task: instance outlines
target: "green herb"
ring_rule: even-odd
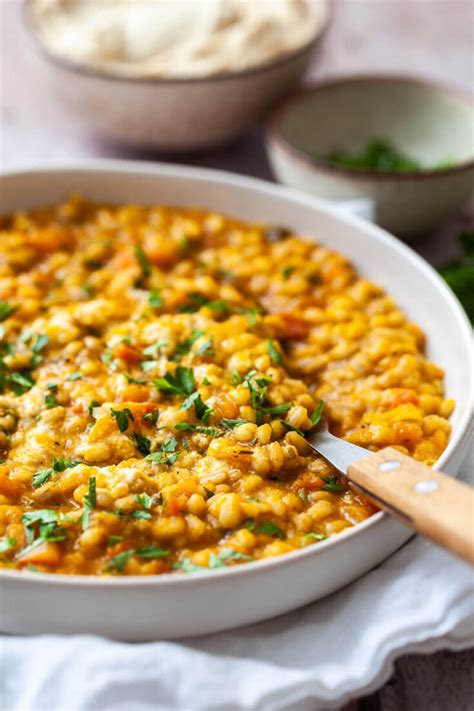
[[[215,492],[214,492],[206,487],[205,486],[203,487],[206,494],[207,499],[208,499],[215,495]]]
[[[140,453],[145,456],[150,454],[151,443],[150,439],[147,438],[137,433],[133,433],[132,437]]]
[[[141,268],[143,276],[147,279],[151,274],[151,266],[149,261],[142,248],[137,245],[134,250],[137,261]]]
[[[384,172],[388,171],[405,172],[414,172],[422,169],[421,164],[415,159],[402,152],[385,139],[375,138],[368,142],[366,146],[362,150],[357,153],[352,153],[344,149],[336,150],[322,158],[327,161],[339,167],[362,171],[373,171]]]
[[[207,571],[209,569],[205,566],[203,566],[192,564],[189,559],[185,559],[182,561],[178,561],[172,564],[173,569],[181,570],[188,573],[203,571]]]
[[[258,316],[261,315],[261,308],[256,306],[252,306],[254,307],[243,308],[241,312],[246,316],[248,322],[250,327],[252,328],[256,325]]]
[[[245,522],[244,526],[247,530],[252,531],[255,529],[255,522],[253,519],[249,519]]]
[[[298,433],[300,436],[305,437],[305,433],[300,429],[292,425],[284,420],[280,420],[281,424],[285,427],[287,431],[292,431]]]
[[[108,539],[108,546],[112,546],[119,542],[123,541],[123,536],[117,535],[110,535]]]
[[[240,419],[222,419],[220,423],[221,426],[227,429],[232,429],[240,425],[244,424],[248,424],[248,420]]]
[[[50,409],[55,407],[58,406],[58,402],[55,395],[54,394],[50,392],[45,395],[44,402],[47,409]]]
[[[150,512],[142,510],[136,510],[131,513],[132,518],[136,519],[140,519],[149,520],[152,518],[152,514]]]
[[[40,509],[42,510],[31,511],[24,513],[21,520],[24,527],[26,539],[28,545],[20,553],[24,553],[39,545],[42,541],[62,541],[67,539],[67,533],[63,527],[58,526],[58,519],[56,511],[49,509]]]
[[[201,307],[205,307],[217,313],[224,314],[229,314],[231,311],[231,307],[228,302],[221,300],[209,300],[204,296],[196,291],[189,294],[189,302],[181,306],[177,309],[178,313],[196,313]]]
[[[142,361],[140,365],[142,369],[146,372],[152,370],[158,365],[158,361],[156,360],[151,360],[149,361]]]
[[[185,422],[175,424],[175,430],[186,431],[191,431],[207,435],[214,436],[218,435],[220,431],[215,427],[207,427]]]
[[[201,356],[207,357],[215,354],[215,351],[213,349],[213,343],[212,339],[208,339],[196,350],[196,355]]]
[[[291,409],[292,405],[291,403],[280,404],[275,406],[263,408],[262,411],[265,414],[269,414],[274,415],[283,414],[287,412]]]
[[[40,335],[42,334],[38,335],[33,346],[32,347],[32,352],[37,355],[44,349],[49,342],[49,337],[46,335]]]
[[[143,351],[144,356],[145,355],[154,355],[160,351],[161,349],[167,345],[166,341],[161,340],[151,345],[146,347]]]
[[[150,559],[166,557],[170,555],[170,551],[156,546],[149,546],[138,549],[137,552],[139,556],[146,559]]]
[[[231,375],[229,374],[226,376],[228,381],[229,382],[234,385],[239,385],[242,381],[242,379],[240,375],[236,369],[234,368]]]
[[[106,571],[114,570],[117,572],[122,572],[130,558],[137,552],[133,548],[122,552],[111,558],[107,564]]]
[[[0,539],[0,554],[4,553],[16,545],[16,540],[13,538],[11,538],[4,537]]]
[[[267,340],[267,347],[271,360],[274,364],[281,364],[282,362],[282,356],[275,346],[272,340],[268,339],[270,340]]]
[[[91,400],[88,406],[88,410],[91,417],[93,417],[93,410],[101,406],[101,405],[97,400],[93,399],[94,400]]]
[[[294,272],[295,268],[294,266],[287,266],[283,268],[282,267],[281,272],[282,276],[284,280],[288,280],[293,272]]]
[[[213,569],[219,568],[226,567],[227,563],[231,561],[241,561],[248,562],[253,560],[250,556],[243,554],[233,549],[228,548],[224,548],[219,551],[219,554],[211,553],[209,559],[209,567]]]
[[[126,373],[123,373],[124,376],[128,383],[142,385],[146,384],[146,381],[141,379],[137,379],[131,376]]]
[[[174,464],[177,459],[179,455],[179,451],[176,451],[177,445],[176,438],[172,437],[161,446],[159,451],[150,454],[145,457],[147,461],[148,460],[157,463],[161,463],[170,465]]]
[[[441,275],[455,294],[463,306],[472,324],[474,324],[474,230],[465,230],[457,237],[463,253],[461,258],[446,265],[439,270]]]
[[[72,373],[71,373],[66,376],[66,380],[71,381],[73,381],[81,379],[83,376],[81,372],[74,372]]]
[[[194,405],[195,412],[198,419],[204,422],[206,422],[209,418],[213,412],[213,409],[207,406],[202,400],[198,391],[195,391],[185,400],[180,409],[186,410],[190,409]]]
[[[337,475],[326,477],[320,477],[327,483],[321,488],[323,491],[334,492],[343,492],[344,488],[338,483],[339,480]]]
[[[255,529],[255,532],[261,534],[273,537],[277,536],[282,540],[286,539],[286,535],[279,526],[272,521],[267,520],[259,523]]]
[[[173,359],[178,360],[180,359],[180,356],[187,354],[190,350],[192,346],[200,337],[204,335],[204,331],[200,330],[192,330],[189,338],[177,343],[174,354]]]
[[[135,497],[136,501],[141,505],[143,509],[148,510],[150,509],[153,503],[153,498],[145,492],[144,493],[138,494]]]
[[[117,364],[114,362],[113,355],[112,351],[110,349],[106,349],[102,355],[101,356],[101,361],[107,364],[110,369],[110,370],[115,371],[117,370]]]
[[[324,407],[324,401],[320,400],[317,406],[313,412],[310,417],[310,419],[312,423],[312,427],[314,427],[318,424],[321,419],[322,414]]]
[[[111,409],[110,413],[116,420],[117,425],[119,429],[123,434],[128,428],[129,424],[129,420],[134,422],[134,417],[132,413],[129,408],[124,408],[123,410],[117,410]]]
[[[94,288],[88,283],[84,283],[82,286],[82,290],[84,294],[87,298],[92,298],[94,295]]]
[[[154,308],[159,308],[163,306],[163,300],[161,294],[161,290],[157,289],[150,291],[148,297],[148,304]]]
[[[30,375],[23,372],[16,372],[9,375],[8,379],[11,385],[13,392],[18,396],[22,395],[33,387],[34,383],[29,376]]]
[[[301,489],[299,490],[298,491],[298,495],[300,499],[304,502],[306,502],[308,499],[307,491],[305,489]]]
[[[183,396],[191,395],[195,388],[195,383],[193,369],[178,366],[174,374],[168,372],[165,376],[154,381],[155,386],[162,392],[168,394],[175,394]]]
[[[0,299],[0,322],[2,322],[8,318],[16,309],[18,307],[10,305],[4,301]]]
[[[321,541],[319,540],[324,540],[328,538],[328,537],[322,534],[311,532],[309,533],[304,535],[303,538],[303,542],[305,543],[309,540],[311,539]]]
[[[90,515],[91,511],[95,508],[96,504],[96,477],[92,477],[89,479],[88,492],[84,497],[83,501],[84,505],[82,516],[82,527],[84,531],[88,529],[90,521]]]
[[[144,421],[152,423],[152,424],[156,424],[159,415],[158,411],[154,411],[152,412],[146,413],[143,417]]]
[[[53,473],[53,469],[51,467],[49,468],[41,469],[33,476],[32,480],[32,484],[33,488],[37,488],[50,479]]]
[[[33,488],[36,488],[47,482],[54,472],[62,472],[69,468],[72,468],[82,463],[80,460],[70,460],[65,458],[63,459],[53,459],[50,467],[38,471],[32,478],[32,484]]]

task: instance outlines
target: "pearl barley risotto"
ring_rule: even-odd
[[[311,454],[305,439],[324,411],[334,433],[373,451],[390,444],[428,464],[433,464],[448,443],[453,402],[443,398],[442,371],[424,357],[424,334],[404,316],[378,286],[361,279],[343,256],[281,228],[237,222],[219,214],[165,207],[101,206],[74,197],[59,206],[2,217],[0,224],[1,393],[0,398],[0,565],[9,568],[94,575],[152,574],[213,569],[283,554],[331,537],[369,517],[376,510],[322,459]]]

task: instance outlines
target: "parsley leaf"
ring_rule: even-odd
[[[90,477],[89,482],[88,493],[84,497],[83,501],[84,505],[82,517],[82,527],[84,531],[88,529],[90,521],[90,516],[91,510],[95,508],[96,504],[96,477]]]
[[[150,559],[166,557],[170,555],[170,551],[166,549],[161,548],[157,546],[146,546],[148,547],[138,548],[137,552],[139,556],[146,559]]]
[[[219,422],[221,426],[227,429],[232,429],[242,424],[248,424],[248,420],[242,419],[223,419]]]
[[[58,402],[56,396],[52,393],[50,392],[45,395],[44,402],[47,409],[50,409],[55,407],[58,406]]]
[[[176,451],[177,445],[176,437],[172,437],[161,446],[159,451],[150,454],[145,457],[145,459],[156,463],[161,463],[170,465],[174,464],[177,459],[179,455],[179,451]]]
[[[175,430],[187,431],[191,431],[207,435],[214,436],[219,435],[219,428],[215,427],[205,427],[200,425],[184,422],[175,424]]]
[[[303,543],[305,543],[309,540],[313,539],[314,540],[324,540],[328,538],[328,537],[322,534],[311,532],[309,533],[304,535],[303,538]]]
[[[161,290],[157,289],[150,291],[148,297],[148,304],[154,308],[159,308],[164,305],[163,304],[163,300],[161,294]]]
[[[23,372],[16,372],[9,375],[8,379],[11,385],[13,392],[18,396],[22,395],[33,387],[34,383],[29,376],[30,375]]]
[[[295,268],[294,266],[286,266],[281,269],[281,274],[284,280],[288,280],[292,273],[294,272]]]
[[[151,274],[151,266],[149,261],[146,255],[141,247],[137,245],[135,248],[135,256],[141,268],[143,276],[147,279]]]
[[[49,342],[49,337],[46,335],[40,335],[42,334],[38,335],[33,346],[32,347],[32,352],[37,355],[44,349]]]
[[[116,420],[117,425],[119,429],[123,434],[128,428],[129,424],[129,420],[134,422],[134,417],[132,413],[129,408],[124,408],[123,410],[117,410],[111,409],[110,413]]]
[[[4,537],[0,539],[0,554],[1,554],[7,551],[16,545],[16,540],[13,538],[10,538]]]
[[[136,550],[134,548],[127,550],[120,553],[110,559],[106,567],[106,571],[114,570],[117,572],[122,572],[130,558],[135,554]]]
[[[140,453],[145,456],[150,453],[151,444],[151,440],[137,433],[133,433],[132,437]]]
[[[175,394],[183,396],[191,395],[195,388],[195,383],[193,370],[189,368],[178,366],[174,374],[169,372],[165,376],[154,381],[154,385],[162,392],[168,394]]]
[[[10,305],[4,301],[0,299],[0,322],[2,322],[8,318],[16,309],[18,307]]]
[[[83,377],[81,372],[74,372],[72,373],[71,373],[66,376],[66,380],[71,381],[73,381],[81,379]]]
[[[91,400],[88,406],[88,410],[91,417],[93,417],[93,410],[101,406],[101,405],[97,400],[93,399],[94,400]]]
[[[332,475],[334,476],[320,477],[325,481],[325,485],[321,487],[321,490],[331,492],[344,492],[344,488],[338,483],[339,481],[338,475]]]
[[[277,536],[282,540],[286,539],[286,535],[279,526],[272,521],[268,520],[260,522],[256,527],[254,532],[273,537]]]
[[[148,510],[151,508],[153,502],[153,498],[145,492],[144,493],[138,494],[135,497],[136,501],[141,505],[143,509]]]
[[[213,412],[213,409],[207,406],[202,400],[200,395],[198,391],[195,391],[185,400],[180,409],[186,410],[190,409],[194,405],[195,412],[198,419],[204,422],[208,420],[210,416]]]
[[[280,352],[275,346],[272,340],[268,339],[270,340],[267,340],[267,346],[268,352],[270,356],[271,361],[275,364],[281,364],[282,362],[282,356]]]
[[[316,408],[313,412],[310,417],[312,424],[314,428],[319,422],[321,418],[324,407],[324,401],[322,400],[321,399]]]

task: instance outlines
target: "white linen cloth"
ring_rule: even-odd
[[[178,709],[182,711],[214,710],[219,711],[298,709],[302,711],[334,707],[377,688],[389,677],[394,659],[404,653],[466,648],[474,644],[474,575],[472,567],[417,536],[376,568],[346,588],[320,601],[270,621],[235,630],[193,639],[139,644],[118,643],[91,636],[50,636],[24,637],[4,636],[0,638],[0,707],[5,711],[145,711]],[[470,456],[462,469],[463,478],[468,479],[473,468]]]

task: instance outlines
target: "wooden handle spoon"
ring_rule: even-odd
[[[365,449],[347,442],[329,433],[326,421],[322,418],[317,429],[306,438],[310,446],[332,464],[369,498],[381,508],[451,552],[474,565],[474,489],[466,484],[434,470],[391,447],[385,448],[375,453],[370,453]]]

